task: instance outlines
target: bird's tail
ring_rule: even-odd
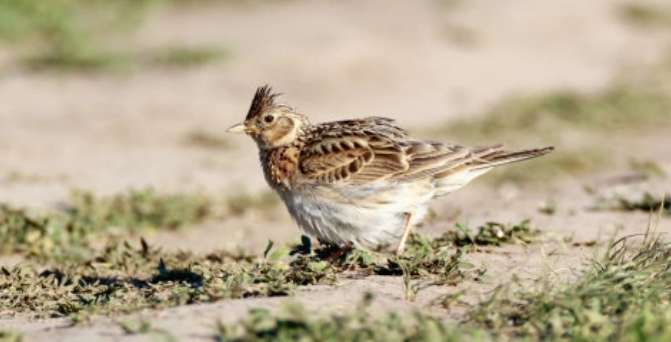
[[[485,169],[489,169],[498,166],[534,158],[544,155],[554,150],[553,146],[512,152],[499,149],[494,149],[491,153],[478,156],[475,160],[468,164],[471,164],[470,171],[475,171]]]
[[[474,150],[475,157],[471,160],[458,167],[445,171],[434,176],[434,185],[436,189],[436,196],[442,196],[450,193],[464,186],[474,179],[486,173],[495,167],[541,156],[553,151],[554,147],[548,147],[518,151],[511,152],[503,150],[503,146],[498,145]]]

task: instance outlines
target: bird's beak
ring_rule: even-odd
[[[246,126],[243,124],[245,123],[240,123],[228,128],[226,132],[231,133],[235,133],[239,134],[242,133],[246,133]]]

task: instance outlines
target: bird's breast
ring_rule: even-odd
[[[265,176],[268,183],[273,187],[283,187],[287,189],[291,188],[291,185],[298,169],[298,162],[300,151],[298,147],[289,146],[287,147],[281,147],[261,153],[261,162],[263,166]]]

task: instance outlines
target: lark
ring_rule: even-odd
[[[303,232],[323,243],[337,246],[379,250],[396,247],[396,253],[403,253],[411,229],[425,218],[429,202],[463,187],[474,179],[499,166],[541,156],[553,151],[553,146],[516,151],[505,150],[502,145],[483,147],[472,147],[413,138],[392,119],[381,117],[370,117],[314,124],[303,114],[284,104],[278,103],[278,96],[268,85],[257,89],[244,122],[230,127],[228,132],[245,133],[256,142],[263,171],[266,181],[280,196],[294,220]]]

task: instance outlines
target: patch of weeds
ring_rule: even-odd
[[[653,5],[654,4],[646,4],[638,2],[631,2],[621,5],[618,9],[618,13],[621,19],[633,26],[641,28],[667,27],[671,27],[671,9]]]
[[[487,112],[475,119],[465,119],[451,123],[442,129],[445,134],[458,137],[500,137],[507,134],[532,131],[539,135],[556,136],[560,131],[558,127],[569,129],[608,132],[612,134],[612,130],[625,129],[655,124],[665,121],[671,123],[668,114],[671,110],[671,97],[660,89],[623,83],[617,83],[604,90],[593,94],[583,94],[571,91],[561,91],[533,96],[517,97],[506,99]]]
[[[235,324],[217,324],[215,336],[216,341],[370,341],[489,341],[493,339],[486,333],[479,330],[447,325],[440,320],[418,312],[410,315],[400,315],[396,313],[391,313],[377,317],[371,313],[372,296],[368,296],[356,311],[346,314],[334,314],[324,317],[317,317],[313,314],[309,313],[300,305],[289,305],[282,314],[273,314],[267,309],[257,309],[251,310],[248,317]]]
[[[125,334],[131,335],[144,334],[150,333],[153,329],[150,321],[144,320],[135,321],[133,320],[125,320],[118,322],[119,327],[123,330]]]
[[[388,258],[385,263],[379,263],[374,266],[373,270],[375,274],[382,275],[400,275],[404,277],[404,283],[408,285],[412,279],[418,279],[427,280],[429,285],[456,285],[466,277],[465,269],[473,267],[463,260],[463,252],[459,249],[455,249],[453,244],[436,239],[432,240],[418,234],[412,234],[406,250],[402,255]]]
[[[600,210],[640,211],[647,212],[649,213],[660,212],[663,214],[671,215],[671,195],[657,196],[647,192],[638,198],[634,199],[618,194],[608,198],[602,197],[597,198],[597,202],[591,209]]]
[[[75,191],[72,196],[70,203],[65,207],[65,211],[75,220],[80,221],[92,222],[94,226],[103,227],[107,226],[122,227],[129,229],[155,229],[159,228],[168,229],[177,229],[189,224],[201,222],[214,214],[215,206],[212,199],[201,193],[185,194],[159,194],[152,187],[140,190],[131,190],[126,193],[105,198],[98,198],[89,192]]]
[[[117,68],[126,68],[138,65],[180,67],[189,67],[209,63],[223,58],[228,55],[225,50],[209,47],[177,46],[139,52],[121,50],[112,48],[116,36],[128,33],[138,27],[150,9],[175,2],[174,0],[119,0],[115,1],[95,0],[2,0],[0,4],[0,39],[21,49],[20,58],[24,65],[35,70],[84,71],[95,71]]]
[[[575,280],[561,284],[545,279],[540,288],[521,287],[515,291],[508,286],[500,286],[490,298],[474,306],[463,321],[453,326],[420,313],[401,316],[394,312],[376,316],[368,310],[372,302],[370,295],[356,311],[345,314],[333,314],[321,317],[306,313],[301,307],[291,306],[284,313],[274,314],[262,309],[252,310],[247,318],[234,324],[218,324],[215,336],[219,341],[360,340],[387,341],[416,340],[421,341],[482,340],[605,341],[664,341],[671,338],[671,307],[671,244],[663,242],[648,231],[641,242],[632,247],[630,238],[620,239],[612,243],[602,257],[593,261],[587,271]],[[458,300],[462,293],[458,292],[447,297],[447,304]]]
[[[56,260],[66,258],[82,259],[92,254],[94,241],[102,236],[118,233],[136,233],[149,229],[177,229],[189,224],[198,223],[215,216],[215,206],[211,199],[201,194],[159,194],[150,188],[143,190],[132,190],[125,194],[99,198],[87,192],[74,192],[70,202],[59,211],[48,213],[38,213],[24,209],[17,209],[4,205],[0,205],[0,235],[4,237],[0,243],[0,253],[18,253],[38,258]]]
[[[19,342],[23,341],[23,335],[20,333],[14,331],[8,330],[0,330],[0,341],[5,342]]]
[[[137,320],[127,319],[128,320],[117,321],[117,325],[121,328],[126,335],[150,335],[155,337],[159,340],[164,341],[178,341],[175,337],[167,331],[163,329],[156,328],[152,326],[151,322],[145,319],[141,319]]]
[[[455,285],[467,275],[466,270],[473,267],[463,260],[463,253],[452,239],[438,238],[432,239],[417,233],[412,233],[403,255],[391,255],[355,249],[346,249],[325,245],[313,250],[305,245],[308,240],[303,240],[302,244],[294,247],[291,252],[299,257],[297,258],[313,261],[327,261],[329,268],[338,273],[347,272],[360,276],[374,275],[391,276],[403,276],[408,281],[418,279],[426,280],[426,285]]]
[[[641,174],[647,177],[655,177],[664,178],[666,177],[666,173],[660,165],[654,161],[650,160],[630,160],[629,165],[632,170]]]
[[[270,192],[264,192],[256,195],[243,192],[234,195],[224,200],[211,197],[199,192],[170,194],[158,192],[151,187],[106,197],[98,197],[89,192],[74,190],[68,203],[62,204],[58,210],[47,212],[39,212],[26,209],[18,209],[0,203],[0,235],[5,237],[0,242],[0,254],[17,253],[40,259],[56,261],[65,259],[82,260],[92,256],[96,246],[104,245],[105,241],[117,239],[121,237],[136,236],[143,232],[154,230],[175,230],[211,219],[233,216],[239,216],[251,211],[258,211],[265,215],[279,203],[275,195]]]
[[[477,142],[497,140],[511,141],[523,136],[529,136],[529,132],[542,139],[543,144],[565,145],[569,133],[571,144],[544,158],[542,162],[527,163],[523,168],[510,167],[497,174],[498,178],[486,177],[491,181],[497,182],[521,180],[543,182],[549,177],[578,175],[608,166],[610,162],[608,150],[594,146],[594,139],[606,140],[615,132],[630,132],[635,130],[653,127],[657,128],[671,126],[671,97],[663,87],[653,86],[644,82],[624,81],[616,81],[604,90],[594,93],[582,93],[566,90],[535,95],[511,97],[503,100],[485,112],[466,118],[448,122],[444,126],[429,130],[427,133],[438,137],[446,136],[455,140]]]
[[[469,250],[461,247],[490,246],[498,246],[509,243],[528,244],[536,240],[541,231],[531,228],[528,220],[515,225],[507,225],[491,222],[479,227],[476,234],[466,227],[458,225],[457,230],[448,232],[436,238],[429,238],[420,234],[412,233],[405,251],[402,255],[392,256],[360,250],[344,250],[328,246],[322,246],[314,250],[307,246],[309,240],[303,240],[302,244],[293,248],[293,252],[301,262],[318,262],[329,261],[322,266],[331,273],[349,272],[359,276],[377,275],[388,276],[402,276],[407,300],[412,300],[418,291],[430,286],[440,285],[453,286],[468,278],[477,281],[486,271],[465,261],[463,257]]]
[[[459,325],[451,326],[422,314],[400,316],[395,313],[375,316],[368,311],[371,301],[370,296],[357,311],[343,315],[333,315],[322,317],[306,314],[302,308],[293,306],[286,313],[275,315],[265,310],[253,310],[247,318],[233,325],[218,324],[216,336],[219,341],[250,341],[311,339],[320,340],[432,340],[494,340],[493,335],[505,340],[592,341],[664,341],[671,337],[671,266],[671,244],[663,242],[649,231],[633,248],[630,236],[613,242],[601,258],[593,260],[586,272],[573,281],[558,284],[548,279],[543,280],[540,287],[521,287],[515,290],[506,285],[500,286],[490,298],[476,305]],[[460,292],[449,297],[450,302],[459,300]]]
[[[654,336],[668,336],[671,329],[659,327],[671,313],[671,269],[668,264],[671,257],[671,246],[647,233],[644,240],[637,248],[630,247],[628,239],[624,238],[612,243],[602,258],[593,262],[587,272],[574,281],[562,284],[548,281],[539,289],[522,288],[513,292],[502,287],[489,299],[478,306],[471,312],[468,321],[485,327],[491,331],[504,332],[512,336],[536,340],[556,340],[607,341],[622,340],[625,336],[642,341]]]
[[[463,289],[454,293],[449,293],[438,297],[438,298],[432,302],[441,306],[442,308],[447,309],[451,308],[455,304],[459,304],[463,303],[462,298],[465,292]]]
[[[217,252],[201,255],[184,252],[164,252],[149,245],[141,238],[139,248],[113,239],[101,251],[89,256],[55,258],[53,250],[44,261],[30,259],[14,267],[0,269],[0,306],[13,308],[13,312],[29,312],[41,317],[71,317],[74,323],[87,321],[94,314],[122,314],[144,309],[155,309],[235,298],[281,296],[291,295],[297,287],[315,284],[334,284],[340,275],[364,276],[371,275],[403,276],[409,300],[422,288],[432,285],[455,285],[469,276],[472,266],[463,260],[464,250],[458,248],[462,240],[448,236],[432,240],[415,233],[410,239],[405,253],[399,257],[358,250],[345,250],[324,246],[313,250],[308,239],[304,239],[294,254],[289,247],[274,248],[273,243],[269,243],[261,257],[242,253]],[[469,243],[496,244],[517,241],[526,229],[526,224],[509,228],[505,226],[492,224],[473,237],[469,235]],[[48,227],[50,218],[41,218],[48,223],[20,214],[6,222],[19,222],[19,226]],[[71,253],[76,243],[54,240],[54,247]],[[484,271],[476,270],[474,279]],[[35,243],[22,243],[31,247]],[[504,236],[497,235],[500,230]]]
[[[342,253],[335,252],[326,247],[321,247],[312,254],[304,257],[319,260],[328,259],[336,272],[350,271],[360,275],[402,276],[407,300],[412,300],[418,291],[428,286],[441,285],[454,286],[466,279],[478,280],[486,271],[467,262],[463,259],[464,253],[470,251],[460,247],[477,246],[499,246],[503,244],[512,243],[528,244],[536,240],[541,231],[532,228],[529,221],[525,220],[515,225],[507,225],[491,222],[479,227],[477,233],[473,233],[469,228],[458,224],[456,231],[450,231],[436,238],[431,238],[415,233],[411,233],[405,252],[401,255],[391,257],[375,253],[359,250],[353,250]],[[298,248],[304,251],[306,247]]]
[[[113,314],[128,313],[148,308],[157,309],[187,304],[210,302],[228,298],[283,296],[292,293],[296,286],[319,283],[329,283],[333,281],[325,263],[302,262],[286,258],[286,253],[275,254],[267,259],[239,253],[217,252],[199,256],[185,252],[165,253],[142,242],[138,249],[127,243],[112,243],[96,256],[82,263],[64,262],[45,269],[37,264],[27,263],[10,268],[3,268],[0,280],[0,305],[13,308],[15,312],[29,312],[42,317],[76,316],[83,314]]]
[[[519,244],[528,244],[536,240],[540,234],[540,230],[532,228],[529,220],[525,220],[517,224],[510,225],[494,222],[489,222],[477,228],[476,234],[469,227],[459,224],[456,225],[456,229],[447,232],[434,241],[448,241],[457,246],[490,246],[488,245],[499,246],[506,243]]]
[[[117,54],[106,51],[101,45],[101,39],[111,32],[121,32],[137,25],[144,15],[147,8],[155,3],[155,0],[125,0],[112,2],[99,0],[54,0],[50,1],[34,0],[5,0],[0,3],[0,38],[15,44],[19,44],[34,51],[25,58],[29,66],[38,68],[93,69],[124,63]]]
[[[671,340],[671,310],[667,308],[661,310],[654,304],[647,304],[636,316],[626,323],[621,335],[625,341],[667,341]]]
[[[23,65],[33,71],[57,70],[60,71],[92,71],[124,67],[130,65],[130,59],[126,56],[107,51],[106,52],[92,49],[82,50],[58,52],[50,54],[41,54],[24,58]]]
[[[542,279],[540,288],[521,287],[513,291],[509,285],[500,286],[490,298],[474,306],[459,325],[451,326],[423,314],[401,316],[393,312],[377,316],[368,310],[372,301],[369,296],[355,312],[317,317],[296,306],[291,306],[285,313],[273,314],[266,310],[252,310],[249,316],[235,324],[218,324],[215,337],[220,341],[313,340],[371,340],[375,341],[400,340],[432,341],[437,340],[511,340],[638,341],[664,341],[671,337],[671,266],[671,244],[663,242],[648,230],[641,242],[632,247],[631,237],[620,239],[610,244],[603,257],[593,260],[586,272],[574,280],[564,283]],[[446,305],[459,300],[462,293],[458,292],[445,297]],[[415,241],[416,247],[446,242],[446,241]]]
[[[455,249],[454,245],[439,243],[418,234],[412,234],[405,251],[402,255],[390,257],[383,261],[379,260],[375,261],[362,259],[349,259],[350,262],[355,261],[359,272],[388,276],[401,276],[403,282],[405,300],[413,301],[417,293],[426,287],[438,285],[455,286],[468,277],[468,271],[474,267],[463,259],[463,252],[459,249]]]
[[[184,137],[183,142],[185,145],[190,146],[206,149],[217,150],[226,150],[231,148],[232,146],[231,142],[225,137],[221,135],[206,131],[202,130],[195,130],[190,132]]]
[[[154,51],[148,56],[147,63],[153,65],[168,67],[180,67],[180,68],[197,66],[214,62],[225,58],[228,56],[228,52],[222,49],[204,46],[198,47],[174,46],[172,47],[164,48]]]

